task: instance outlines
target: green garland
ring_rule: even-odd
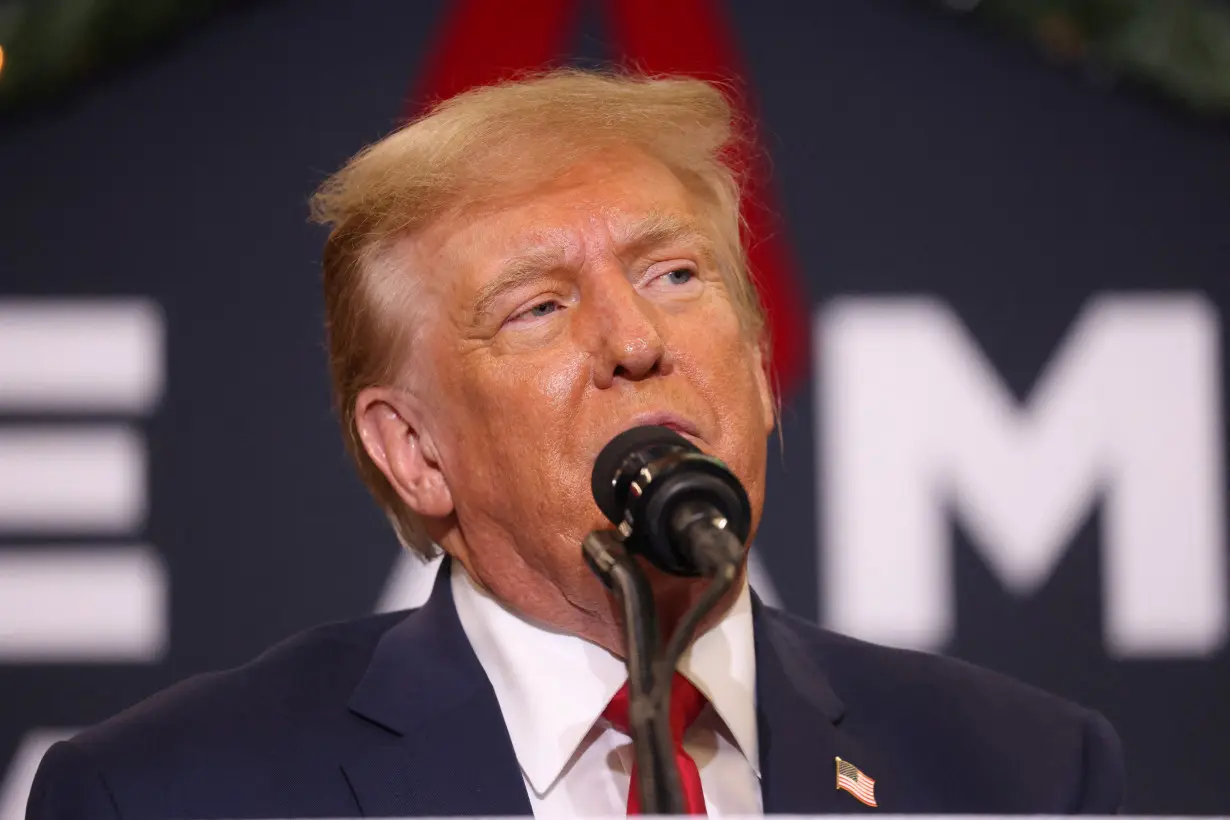
[[[193,27],[226,7],[238,5],[241,0],[0,0],[0,45],[4,50],[4,61],[0,71],[0,110],[9,111],[36,101],[52,98],[100,71],[132,59],[152,45]]]
[[[1230,4],[1222,0],[947,0],[941,5],[1029,37],[1051,58],[1063,64],[1079,66],[1101,80],[1128,77],[1199,112],[1221,118],[1230,115]]]
[[[1126,77],[1144,84],[1198,112],[1218,118],[1230,117],[1230,4],[1223,0],[924,0],[930,4],[1025,35],[1039,45],[1047,55],[1063,63],[1081,66],[1099,78]],[[192,28],[224,9],[257,0],[0,0],[0,45],[5,53],[0,73],[0,111],[9,111],[39,100],[50,99],[104,69],[129,60],[146,49]]]

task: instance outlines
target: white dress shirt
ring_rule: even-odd
[[[623,661],[593,643],[530,623],[510,611],[474,583],[459,562],[452,562],[451,586],[462,626],[493,686],[524,778],[534,816],[539,819],[584,816],[620,816],[626,813],[632,758],[631,739],[600,716],[608,703],[628,678]],[[707,812],[712,817],[762,814],[755,702],[755,660],[750,596],[746,581],[735,603],[722,620],[694,641],[678,668],[710,701],[684,737],[684,746],[699,768]]]

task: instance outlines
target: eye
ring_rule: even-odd
[[[537,304],[523,313],[533,317],[539,317],[547,315],[558,309],[559,305],[553,301],[548,301]]]
[[[510,317],[510,321],[516,321],[526,319],[542,318],[557,311],[561,306],[556,300],[547,300],[536,304]]]
[[[650,270],[650,278],[643,286],[647,292],[657,293],[658,298],[676,299],[695,296],[701,290],[703,281],[696,267],[681,260],[675,260]]]

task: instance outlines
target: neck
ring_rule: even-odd
[[[576,636],[605,649],[620,658],[626,658],[628,650],[621,606],[615,597],[582,562],[560,578],[520,562],[497,573],[485,573],[481,565],[476,566],[454,553],[454,559],[460,562],[475,583],[517,616],[549,630]],[[710,583],[708,579],[676,577],[642,564],[653,595],[662,646],[670,639],[681,621]],[[738,597],[746,580],[745,567],[736,582],[699,624],[692,640],[722,620]]]

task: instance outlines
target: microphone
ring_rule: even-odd
[[[750,502],[743,486],[722,461],[705,454],[678,433],[662,426],[642,426],[620,433],[603,448],[596,459],[591,478],[591,488],[598,507],[621,532],[627,552],[640,555],[666,573],[683,576],[711,576],[741,560],[751,524]]]
[[[619,531],[594,530],[582,541],[582,552],[591,569],[612,591],[623,608],[630,691],[633,745],[638,765],[638,787],[646,814],[683,814],[685,803],[678,770],[675,766],[670,726],[670,692],[675,668],[704,618],[734,585],[751,524],[750,502],[742,485],[723,462],[705,454],[678,433],[661,426],[643,426],[623,432],[610,441],[596,457],[590,485],[598,507]],[[653,591],[643,571],[631,555],[639,555],[668,574],[709,577],[704,590],[675,625],[666,647],[659,649],[659,628]]]

